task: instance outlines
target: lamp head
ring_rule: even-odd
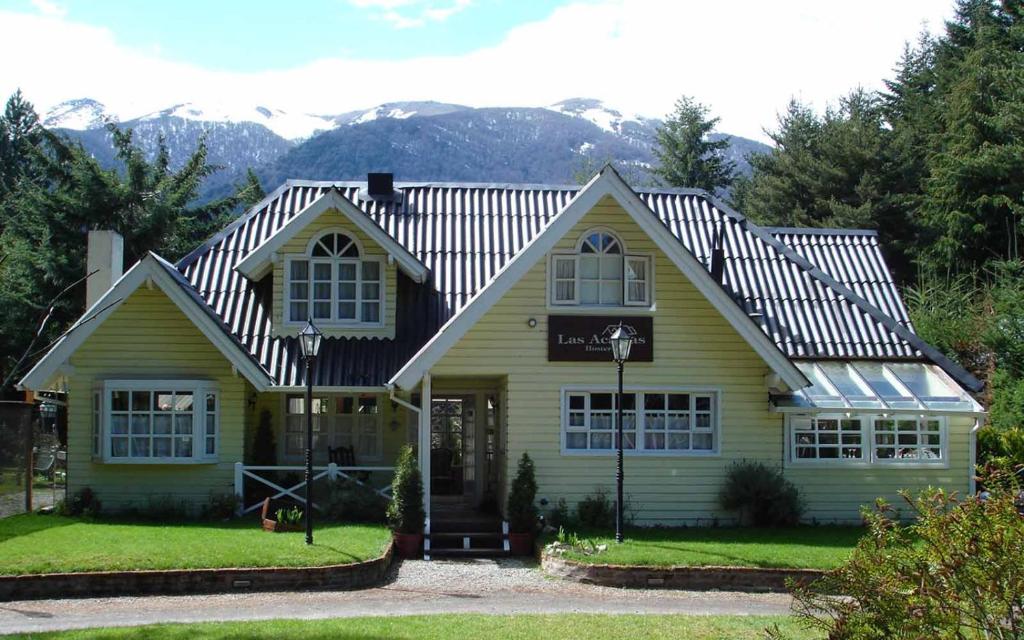
[[[629,355],[634,338],[632,330],[626,327],[620,322],[618,326],[610,337],[609,342],[611,347],[613,359],[616,363],[622,363],[628,360]]]
[[[323,335],[317,327],[313,323],[310,318],[306,325],[298,335],[301,350],[304,358],[314,358],[318,355]]]

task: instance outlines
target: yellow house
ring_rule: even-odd
[[[671,525],[728,522],[735,516],[717,506],[717,493],[730,463],[751,459],[779,467],[805,496],[809,521],[858,522],[860,506],[903,489],[937,485],[967,493],[973,490],[974,434],[985,414],[968,393],[981,387],[975,378],[916,336],[872,231],[761,228],[702,191],[685,190],[634,191],[608,166],[583,187],[422,183],[394,184],[386,173],[361,183],[290,181],[175,265],[151,253],[122,275],[107,241],[90,258],[108,277],[78,325],[20,381],[24,389],[66,389],[69,399],[68,490],[90,487],[111,507],[129,507],[163,495],[199,505],[213,494],[239,493],[269,470],[300,470],[304,447],[306,369],[295,336],[310,317],[326,336],[313,368],[314,460],[319,476],[355,478],[386,494],[392,464],[403,443],[416,446],[428,496],[428,534],[450,515],[502,503],[517,460],[526,451],[536,461],[541,509],[614,487],[616,375],[606,337],[620,322],[635,335],[622,399],[627,497],[638,523]],[[272,459],[256,461],[257,436],[273,433]],[[275,483],[275,491],[301,499],[301,490]]]

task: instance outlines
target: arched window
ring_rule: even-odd
[[[650,304],[650,256],[628,255],[621,240],[607,230],[596,229],[587,232],[578,240],[576,253],[553,254],[551,261],[551,282],[552,304],[559,305],[615,306],[644,306]]]
[[[329,231],[313,239],[308,246],[306,255],[291,257],[286,264],[287,317],[290,322],[303,322],[310,318],[325,325],[359,323],[380,324],[383,298],[383,270],[380,260],[364,257],[361,248],[355,239],[341,232]]]

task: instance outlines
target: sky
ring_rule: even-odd
[[[0,0],[0,96],[20,88],[42,113],[63,100],[86,97],[98,100],[125,119],[186,102],[230,108],[261,106],[299,113],[336,114],[398,100],[432,100],[477,106],[544,106],[572,97],[594,97],[626,113],[662,118],[681,94],[693,96],[721,119],[718,130],[761,140],[792,97],[822,109],[853,87],[880,88],[906,45],[926,29],[937,33],[952,14],[952,0],[566,0],[305,0],[289,2],[254,0]]]

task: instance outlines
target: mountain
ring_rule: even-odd
[[[654,182],[649,170],[654,162],[652,146],[660,120],[621,112],[594,99],[574,98],[544,107],[479,108],[431,101],[394,102],[334,115],[298,114],[263,106],[249,107],[206,106],[186,102],[159,111],[134,115],[113,112],[99,102],[88,98],[63,102],[46,113],[42,123],[82,143],[105,167],[116,165],[107,123],[133,129],[136,141],[149,153],[154,153],[161,136],[166,141],[173,165],[180,165],[205,135],[211,163],[222,167],[205,186],[203,198],[212,198],[229,193],[250,167],[255,169],[266,187],[272,188],[287,178],[332,179],[362,179],[368,171],[392,171],[398,180],[429,180],[570,183],[611,160],[634,183],[648,185]],[[768,145],[733,135],[727,153],[741,173],[750,173],[745,155],[769,151]]]

